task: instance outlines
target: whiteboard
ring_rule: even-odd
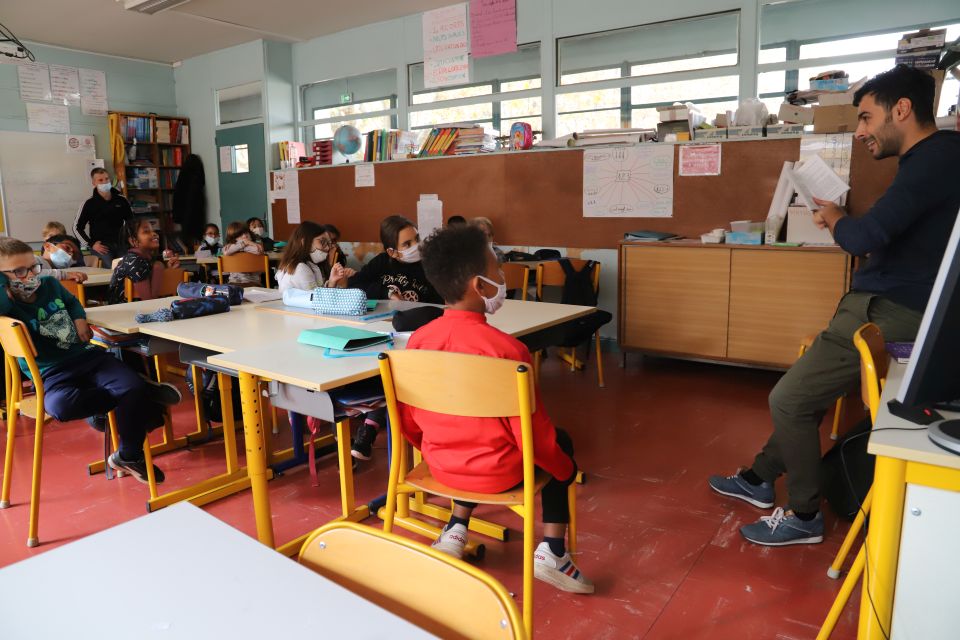
[[[72,153],[67,151],[66,134],[57,134],[0,131],[0,196],[2,196],[4,233],[29,243],[41,240],[41,231],[46,222],[55,220],[63,223],[71,234],[78,210],[92,192],[90,173],[94,156],[89,153]]]

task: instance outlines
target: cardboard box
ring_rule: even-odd
[[[755,222],[747,220],[742,220],[738,221],[731,221],[730,226],[731,232],[750,233],[760,232],[764,231],[765,226],[765,222],[761,221],[759,222]]]
[[[712,128],[710,129],[696,129],[694,132],[694,136],[695,140],[722,140],[727,138],[727,129],[723,128]]]
[[[766,126],[766,137],[771,137],[775,138],[780,137],[787,137],[801,135],[804,133],[805,125],[801,124],[786,123],[782,124],[772,124]]]
[[[727,128],[727,139],[745,139],[764,138],[764,126],[736,126]]]
[[[781,104],[778,114],[779,119],[783,122],[787,123],[814,124],[814,117],[813,110],[809,107],[794,105],[785,102]]]
[[[818,106],[813,108],[814,118],[814,133],[854,132],[859,122],[857,117],[858,109],[852,105],[831,105],[827,106]]]
[[[806,206],[789,206],[787,212],[787,225],[786,242],[791,243],[797,243],[823,245],[836,245],[828,229],[819,229],[813,221],[813,214]]]
[[[725,232],[725,242],[728,244],[751,245],[761,245],[763,242],[764,232]]]
[[[733,125],[732,118],[728,117],[727,113],[718,113],[715,118],[715,125],[719,128],[724,128]]]

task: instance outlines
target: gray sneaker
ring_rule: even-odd
[[[783,546],[797,544],[812,544],[822,542],[823,538],[824,526],[822,514],[818,512],[814,519],[809,521],[804,521],[799,518],[791,511],[785,511],[782,507],[778,507],[770,516],[761,517],[759,521],[741,528],[740,532],[745,539],[753,543],[766,546]]]
[[[767,482],[757,485],[752,485],[740,476],[739,473],[729,476],[711,476],[708,480],[709,487],[717,493],[739,499],[759,508],[769,509],[773,507],[775,495],[773,485]]]

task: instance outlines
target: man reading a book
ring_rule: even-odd
[[[773,388],[769,400],[774,431],[750,467],[730,476],[712,476],[708,482],[713,491],[767,510],[775,505],[774,481],[786,473],[788,498],[784,507],[739,530],[748,541],[771,546],[822,542],[823,520],[819,510],[820,420],[838,396],[856,387],[860,371],[859,355],[852,341],[854,331],[869,321],[879,326],[887,342],[914,340],[960,206],[960,184],[947,172],[960,165],[960,133],[937,130],[934,114],[934,78],[920,70],[899,66],[868,81],[854,96],[859,122],[855,136],[876,159],[899,156],[898,172],[892,184],[864,215],[853,218],[833,202],[814,199],[820,207],[813,219],[822,228],[828,228],[841,249],[862,260],[854,276],[851,289],[842,299],[831,322]]]
[[[110,269],[113,259],[122,256],[118,250],[119,234],[125,222],[133,219],[133,213],[129,203],[119,190],[112,188],[108,172],[102,168],[94,168],[91,172],[91,180],[94,188],[91,197],[81,206],[74,225],[76,234],[100,259],[103,267]]]

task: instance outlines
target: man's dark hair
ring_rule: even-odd
[[[458,215],[453,215],[448,218],[447,222],[447,226],[465,225],[467,222],[464,216]]]
[[[863,97],[869,95],[888,112],[902,98],[909,99],[918,124],[925,125],[935,123],[934,105],[935,81],[928,73],[901,64],[888,71],[879,74],[867,82],[854,94],[853,106],[859,106]]]
[[[91,179],[96,175],[101,173],[106,174],[108,174],[107,170],[101,167],[96,167],[92,169],[90,173]]]
[[[399,235],[402,230],[406,228],[416,226],[408,219],[399,215],[392,215],[384,219],[380,225],[380,238],[384,249],[397,249]]]
[[[423,269],[428,280],[447,303],[456,303],[463,298],[470,280],[477,275],[482,275],[486,272],[488,255],[490,251],[484,232],[474,225],[462,225],[441,229],[432,234],[423,244],[421,251]]]

